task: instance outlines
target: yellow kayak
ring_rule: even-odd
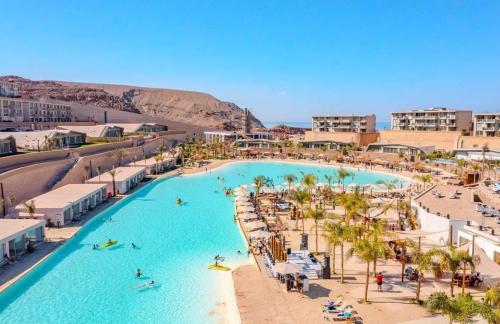
[[[231,268],[229,267],[224,266],[220,265],[210,264],[208,267],[208,269],[214,270],[225,271],[231,270]]]
[[[102,244],[102,247],[106,248],[107,247],[111,246],[119,242],[116,240],[111,240],[113,241],[108,241]]]

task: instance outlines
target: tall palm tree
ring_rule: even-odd
[[[465,284],[466,270],[469,266],[474,272],[475,267],[480,263],[480,259],[477,255],[473,257],[469,255],[467,251],[459,250],[451,245],[447,251],[436,248],[429,250],[430,255],[439,258],[439,265],[441,269],[451,271],[450,290],[450,295],[454,297],[454,279],[459,270],[463,270],[462,277],[462,293],[466,292],[465,291]]]
[[[347,252],[348,259],[354,255],[357,255],[360,259],[366,263],[366,271],[365,275],[366,281],[365,280],[364,302],[368,302],[368,288],[370,280],[370,263],[375,261],[378,259],[386,259],[390,256],[392,251],[389,248],[388,244],[384,242],[375,242],[365,238],[362,238],[355,241],[352,246]]]
[[[319,221],[325,218],[325,212],[323,209],[317,208],[311,208],[306,212],[306,217],[311,219],[314,221],[315,235],[315,252],[318,253],[318,240],[319,236],[318,235]]]
[[[285,182],[288,184],[288,193],[290,193],[291,189],[291,185],[295,183],[297,181],[297,177],[293,174],[285,174],[284,177]]]
[[[90,166],[86,165],[84,167],[84,181],[86,182],[88,179],[89,174]]]
[[[7,198],[8,201],[10,206],[12,207],[10,208],[14,208],[16,203],[17,199],[14,194],[10,194]]]
[[[22,204],[25,211],[25,212],[29,214],[30,218],[34,218],[34,214],[36,213],[36,208],[34,200],[30,200],[32,201],[24,201]]]
[[[159,164],[162,159],[160,155],[156,155],[154,158],[155,162],[155,170],[158,175],[159,172]]]
[[[336,176],[332,175],[325,174],[324,177],[327,182],[329,187],[331,187],[332,184],[335,179],[335,177]]]
[[[102,168],[101,166],[97,166],[96,169],[96,171],[98,175],[98,180],[100,183],[100,177],[102,172]]]
[[[369,203],[365,196],[360,195],[355,193],[344,193],[337,196],[337,204],[342,206],[344,209],[344,220],[348,223],[357,216],[361,215],[361,213],[369,208]]]
[[[253,183],[256,189],[256,193],[255,195],[257,208],[258,206],[259,200],[258,200],[261,188],[265,186],[266,182],[266,180],[264,176],[262,175],[260,175],[253,178]]]
[[[304,175],[302,179],[301,178],[301,182],[308,190],[310,195],[312,195],[312,190],[316,184],[317,180],[317,176],[311,173],[307,173],[309,174]]]
[[[353,239],[355,234],[354,228],[345,222],[328,222],[323,225],[324,236],[327,240],[333,247],[332,255],[332,259],[333,271],[335,273],[336,246],[340,246],[340,263],[341,273],[340,282],[344,284],[344,249],[345,243]]]
[[[393,190],[396,188],[396,184],[398,181],[399,180],[395,179],[390,181],[380,180],[376,181],[376,184],[383,185],[386,189],[388,194]]]
[[[305,231],[305,227],[304,218],[305,217],[304,212],[304,205],[310,200],[310,196],[308,191],[304,189],[298,189],[294,191],[293,190],[292,198],[300,207],[301,208],[302,222],[302,232],[304,235]],[[298,218],[296,218],[296,229],[298,226]]]
[[[386,227],[387,223],[386,221],[379,221],[375,222],[370,222],[367,233],[367,238],[374,243],[379,244],[387,244],[388,238],[393,238],[392,232],[386,231]],[[373,276],[376,276],[377,256],[373,261]]]
[[[433,253],[428,251],[424,253],[421,249],[418,248],[413,251],[412,259],[416,267],[416,268],[419,273],[417,278],[416,301],[420,303],[421,282],[422,284],[423,274],[424,272],[432,270],[434,264],[433,259]]]
[[[484,172],[485,170],[486,152],[489,152],[489,148],[488,143],[483,143],[485,144],[481,147],[482,155],[482,162],[481,175],[481,179],[483,179]]]
[[[110,175],[112,179],[113,195],[114,196],[116,196],[116,190],[115,177],[117,173],[118,172],[114,169],[111,170],[107,172],[110,174]]]
[[[342,167],[337,170],[337,176],[342,185],[342,191],[345,192],[345,180],[346,178],[351,176],[351,173]]]

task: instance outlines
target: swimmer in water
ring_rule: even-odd
[[[132,245],[132,248],[136,248],[136,246],[133,242],[131,245]]]
[[[137,269],[136,276],[136,278],[140,278],[142,275],[142,274],[140,270],[141,269]]]
[[[179,198],[177,198],[176,203],[177,205],[181,205],[182,204],[182,200]]]

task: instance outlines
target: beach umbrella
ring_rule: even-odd
[[[255,208],[251,206],[243,206],[240,208],[238,208],[238,212],[254,212],[255,210]]]
[[[270,194],[274,193],[274,190],[268,187],[265,187],[261,188],[261,193],[266,194]]]
[[[245,220],[245,221],[248,220],[256,220],[258,217],[258,215],[254,213],[244,213],[240,215],[239,218]]]
[[[300,273],[303,269],[303,267],[297,264],[293,263],[287,263],[276,263],[273,269],[276,272],[284,275],[289,274],[295,274],[298,272]]]
[[[266,239],[267,239],[271,237],[271,233],[267,231],[261,230],[255,230],[257,231],[253,231],[248,234],[249,238],[256,239],[261,239],[259,238]]]
[[[266,228],[267,226],[264,222],[260,221],[251,221],[253,222],[246,223],[245,226],[249,231],[254,231],[259,229]]]
[[[253,204],[251,202],[247,201],[237,201],[236,203],[237,207],[253,207]]]

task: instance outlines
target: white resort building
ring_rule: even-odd
[[[58,126],[57,129],[63,129],[85,134],[90,138],[97,138],[118,137],[122,137],[125,130],[121,127],[109,125],[104,125],[74,126],[62,125],[64,126]]]
[[[80,146],[85,143],[86,135],[83,133],[62,129],[53,129],[51,130],[15,132],[4,132],[3,135],[10,135],[15,139],[17,147],[22,149],[31,150],[43,150],[60,149]]]
[[[27,204],[33,203],[36,208],[35,214],[31,215],[27,212],[25,206],[21,205],[16,206],[15,209],[20,218],[43,218],[51,225],[61,226],[79,218],[83,214],[93,209],[100,204],[106,199],[106,185],[102,184],[69,184],[28,200]]]
[[[107,191],[108,195],[123,194],[127,193],[131,189],[135,187],[140,182],[145,178],[146,172],[146,168],[141,166],[130,166],[128,167],[118,167],[112,170],[115,172],[114,179],[109,171],[88,180],[87,179],[87,183],[97,183],[106,184]]]
[[[72,120],[71,106],[69,105],[44,102],[19,98],[5,97],[0,97],[0,122],[30,122],[34,123],[41,122],[71,122]]]
[[[168,130],[168,126],[155,123],[109,123],[105,125],[119,127],[123,129],[123,133],[127,134],[142,133],[155,133],[159,132],[166,131]]]
[[[370,133],[375,132],[376,126],[376,116],[372,114],[373,115],[335,115],[313,116],[312,119],[312,132],[337,132]]]
[[[142,160],[129,163],[128,166],[131,167],[144,167],[147,174],[156,174],[164,172],[169,169],[175,166],[175,162],[174,158],[164,156],[163,160],[158,160],[157,162],[156,155],[147,159]]]
[[[27,250],[30,244],[34,245],[40,242],[43,242],[45,237],[45,221],[33,219],[0,219],[0,265],[12,259],[17,258]]]
[[[491,137],[500,136],[500,113],[478,113],[473,115],[473,134],[476,136],[480,136]]]
[[[233,132],[225,131],[207,131],[203,133],[205,134],[205,139],[207,144],[219,143],[228,142],[233,142],[237,140],[272,140],[274,136],[270,133],[266,132],[241,132],[231,131]]]
[[[432,108],[420,110],[412,110],[400,112],[392,112],[391,127],[392,130],[408,131],[470,131],[472,124],[472,111],[468,110],[458,110],[439,107],[432,107]]]

